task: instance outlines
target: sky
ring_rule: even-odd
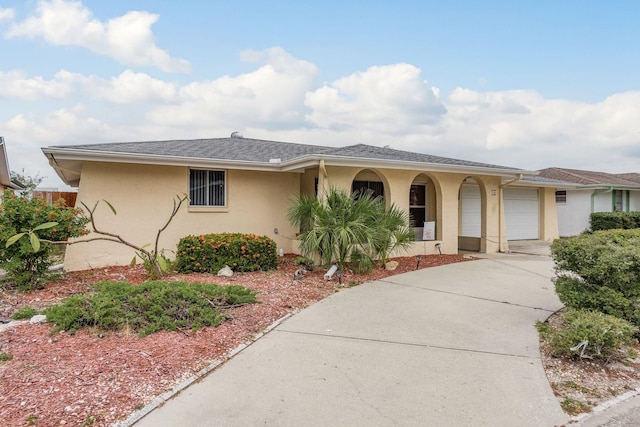
[[[132,1],[0,0],[0,136],[4,136],[11,170],[44,178],[42,186],[65,188],[41,151],[41,147],[92,143],[227,137],[235,130],[250,138],[335,146],[365,144],[533,170],[556,166],[614,173],[640,172],[640,15],[636,0],[466,1],[277,1],[208,1],[138,0]]]

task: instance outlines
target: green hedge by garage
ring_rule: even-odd
[[[590,220],[590,227],[591,231],[607,230],[614,229],[635,229],[640,228],[640,211],[633,211],[631,212],[599,212],[591,213]]]
[[[555,283],[556,291],[561,301],[569,308],[597,311],[627,320],[635,325],[640,327],[640,229],[622,230],[600,230],[590,234],[584,234],[566,239],[558,239],[553,242],[551,250],[558,274]]]
[[[227,264],[235,272],[247,272],[261,270],[266,271],[275,269],[278,263],[276,243],[268,237],[251,234],[231,233],[220,233],[195,236],[186,236],[179,241],[176,259],[176,270],[183,273],[196,272],[216,273]]]

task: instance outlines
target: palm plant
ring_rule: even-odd
[[[384,264],[387,262],[390,254],[397,250],[407,251],[414,241],[414,232],[409,226],[409,216],[407,212],[399,208],[393,203],[388,209],[382,203],[375,214],[376,233],[373,244],[374,256]]]
[[[375,259],[387,260],[390,253],[397,248],[406,249],[413,236],[407,226],[407,214],[394,206],[386,210],[383,198],[375,198],[369,193],[355,193],[351,194],[346,191],[331,188],[323,201],[311,196],[303,195],[295,198],[288,212],[288,218],[293,225],[301,227],[300,248],[304,256],[312,258],[319,254],[322,263],[326,265],[334,263],[344,270],[349,259],[356,264],[359,270],[371,270]]]

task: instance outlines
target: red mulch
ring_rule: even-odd
[[[230,309],[231,319],[216,327],[206,327],[198,331],[162,332],[140,338],[134,333],[123,332],[104,335],[84,328],[73,335],[64,332],[51,334],[52,325],[24,323],[0,333],[0,353],[11,354],[12,360],[0,363],[0,426],[34,426],[87,425],[104,426],[122,420],[183,380],[193,375],[214,361],[222,359],[240,344],[247,342],[276,320],[322,299],[341,288],[335,280],[327,281],[323,279],[324,270],[313,271],[296,281],[292,280],[296,266],[291,255],[283,257],[276,272],[238,274],[229,279],[206,274],[170,275],[165,280],[243,285],[258,290],[261,303]],[[2,290],[0,294],[0,318],[9,318],[15,310],[25,306],[41,309],[71,295],[89,291],[92,283],[104,280],[126,280],[138,284],[147,278],[141,266],[131,267],[112,267],[71,273],[47,284],[45,289],[26,294]],[[400,264],[394,272],[378,269],[367,275],[343,274],[342,283],[347,286],[382,278],[416,269],[416,257],[395,258]],[[468,260],[461,255],[434,255],[421,258],[419,269]]]

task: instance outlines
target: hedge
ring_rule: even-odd
[[[599,212],[591,213],[590,218],[590,227],[591,231],[618,229],[636,229],[640,228],[640,211],[634,211],[630,212]]]
[[[556,290],[561,301],[568,307],[572,308],[593,310],[623,318],[640,327],[640,229],[633,230],[615,230],[597,231],[591,234],[585,234],[566,239],[557,239],[551,246],[552,255],[558,271],[556,282]]]
[[[266,271],[275,269],[278,263],[276,243],[268,237],[251,234],[231,233],[221,233],[195,236],[191,235],[181,239],[179,243],[176,258],[176,270],[183,273],[198,272],[216,273],[227,264],[234,272],[245,272],[261,270]]]

